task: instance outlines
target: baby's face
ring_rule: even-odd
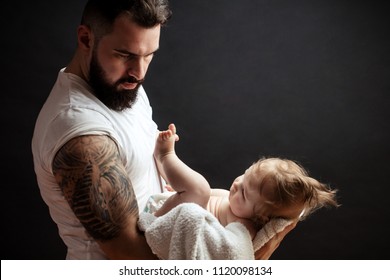
[[[267,201],[272,201],[274,196],[274,185],[267,183],[261,183],[262,174],[262,170],[255,172],[254,171],[252,166],[247,169],[245,173],[235,179],[230,189],[229,199],[232,212],[238,217],[245,218],[251,218],[255,216],[255,205],[263,204]],[[270,219],[276,217],[288,219],[295,219],[299,217],[304,208],[304,203],[298,203],[298,204],[272,209],[269,207],[265,207],[266,211],[264,215]]]
[[[260,194],[260,192],[257,184],[258,180],[255,175],[252,167],[249,167],[244,174],[236,178],[233,183],[230,189],[229,199],[230,203],[230,207],[232,211],[237,217],[246,218],[250,218],[254,216],[255,212],[254,212],[256,204],[264,202],[265,200],[264,194]]]

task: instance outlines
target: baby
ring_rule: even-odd
[[[211,189],[209,184],[203,176],[192,169],[179,159],[175,152],[174,145],[179,140],[174,123],[170,124],[168,130],[160,132],[157,138],[154,155],[161,173],[176,193],[169,197],[155,215],[161,216],[179,204],[186,202],[196,203],[211,212],[224,227],[233,222],[239,222],[245,225],[253,240],[259,229],[272,218],[280,218],[296,220],[307,216],[314,211],[325,206],[338,206],[335,196],[336,190],[332,190],[327,186],[308,176],[307,172],[293,161],[279,158],[264,158],[251,165],[244,173],[233,181],[229,191],[224,189]]]

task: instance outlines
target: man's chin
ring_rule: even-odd
[[[115,110],[116,111],[123,111],[123,110],[132,108],[137,99],[139,87],[139,85],[138,84],[135,88],[131,89],[124,89],[120,90],[115,93],[115,97],[110,98],[109,100],[105,100],[105,105],[111,109]]]

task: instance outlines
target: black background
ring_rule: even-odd
[[[172,0],[173,18],[162,31],[159,52],[150,66],[145,86],[154,111],[154,119],[162,130],[171,122],[176,122],[181,139],[176,148],[181,158],[207,178],[213,187],[225,188],[253,162],[262,156],[279,156],[296,160],[306,167],[311,175],[339,190],[340,209],[320,209],[287,236],[272,258],[277,259],[389,259],[389,163],[390,48],[389,9],[386,1],[308,0],[198,0],[194,1]],[[1,259],[64,259],[65,248],[40,196],[33,169],[31,151],[31,139],[36,118],[61,68],[71,59],[76,45],[76,30],[85,1],[16,1],[3,3],[1,10],[1,79],[3,99],[1,113],[3,158],[1,162]]]

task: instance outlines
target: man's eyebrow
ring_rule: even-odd
[[[114,51],[124,54],[131,56],[139,57],[140,56],[148,56],[156,53],[159,49],[158,47],[156,50],[152,52],[145,55],[140,55],[136,54],[124,49],[114,49]]]

